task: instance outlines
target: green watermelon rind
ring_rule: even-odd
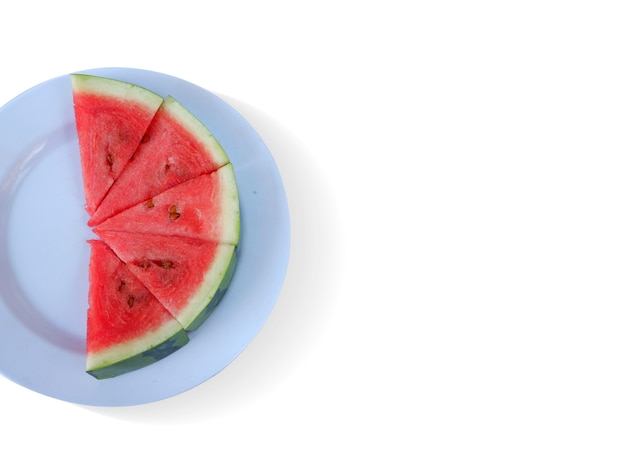
[[[89,355],[86,372],[98,379],[107,379],[133,371],[150,365],[168,356],[186,345],[190,341],[185,329],[173,322],[167,324],[167,328],[161,329],[157,332],[132,341],[117,345],[106,349],[102,352]]]
[[[80,93],[86,93],[104,96],[116,97],[120,99],[131,100],[135,102],[139,102],[156,109],[162,104],[163,98],[154,92],[141,86],[131,83],[103,77],[84,74],[76,73],[70,75],[73,91]]]
[[[222,191],[222,214],[226,215],[228,219],[225,225],[225,230],[220,242],[230,243],[235,246],[239,244],[241,219],[240,208],[240,204],[238,188],[232,162],[217,170],[220,179]]]
[[[214,311],[224,296],[233,278],[239,257],[237,248],[233,246],[225,245],[223,247],[232,251],[228,264],[223,272],[221,281],[217,287],[212,290],[205,291],[204,296],[198,296],[194,304],[193,300],[185,311],[191,313],[195,312],[196,314],[183,317],[181,322],[189,332],[196,330],[201,326]],[[205,280],[210,277],[210,273],[206,273]],[[187,318],[187,322],[183,321]]]

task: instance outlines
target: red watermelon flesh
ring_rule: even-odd
[[[88,223],[102,240],[91,241],[89,304],[87,324],[87,372],[99,379],[108,378],[137,369],[155,362],[184,346],[189,340],[186,332],[198,328],[218,304],[230,284],[236,266],[240,227],[239,198],[233,169],[222,147],[204,125],[171,96],[164,99],[136,85],[90,76],[76,75],[72,77],[76,122],[83,168],[83,180],[90,219]],[[153,101],[151,114],[145,115],[143,130],[131,119],[140,116],[142,97],[134,96],[134,92],[148,94]],[[134,145],[130,144],[129,132],[133,133]]]
[[[115,180],[119,177],[135,150],[163,99],[152,92],[135,85],[110,79],[79,74],[71,75],[75,119],[82,166],[86,209],[89,215],[93,215],[101,201]]]
[[[230,282],[236,260],[235,247],[231,245],[197,239],[157,234],[140,234],[111,231],[100,231],[99,235],[106,244],[110,246],[120,259],[124,261],[129,269],[188,331],[200,325],[220,299],[223,292]]]
[[[115,376],[148,365],[172,353],[187,343],[188,338],[181,325],[173,318],[169,312],[106,244],[99,240],[91,240],[91,254],[89,270],[90,283],[89,294],[89,305],[87,321],[87,372],[100,379]]]
[[[111,187],[108,193],[88,223],[92,227],[99,224],[111,216],[134,205],[148,200],[155,195],[197,176],[204,173],[210,173],[229,162],[228,158],[220,145],[202,123],[184,107],[172,97],[167,97],[155,115],[142,139],[139,146],[123,172]]]
[[[186,181],[123,211],[118,213],[94,228],[94,233],[99,234],[103,231],[116,231],[183,236],[237,245],[239,238],[239,225],[240,219],[238,194],[232,165],[228,164],[209,174],[203,174]]]

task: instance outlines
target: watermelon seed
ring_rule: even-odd
[[[118,288],[118,291],[120,291],[124,288],[125,284],[125,281],[121,281],[121,282]]]
[[[172,262],[168,260],[164,260],[161,262],[161,266],[164,268],[168,268],[172,267]]]
[[[148,200],[146,204],[148,208],[152,208],[154,207],[154,203],[152,199]]]
[[[127,300],[129,307],[133,307],[135,298],[132,295],[128,297],[128,302]]]
[[[170,219],[174,220],[178,219],[181,215],[177,211],[177,209],[176,205],[173,205],[169,207],[169,215]]]
[[[113,156],[111,154],[107,154],[106,158],[107,162],[107,163],[111,168],[113,164]]]
[[[148,260],[141,260],[140,261],[136,261],[132,262],[137,266],[144,269],[148,269],[150,266],[150,261]]]

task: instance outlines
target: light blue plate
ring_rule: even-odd
[[[108,68],[82,72],[136,83],[163,96],[171,95],[187,107],[210,129],[229,155],[235,171],[240,192],[241,214],[240,260],[230,288],[216,310],[181,350],[150,366],[118,377],[99,381],[84,372],[89,250],[86,240],[95,237],[88,227],[82,190],[82,181],[69,74],[53,79],[24,92],[0,109],[0,373],[16,383],[47,396],[79,404],[102,406],[125,406],[153,402],[184,392],[206,381],[229,364],[252,340],[265,322],[276,301],[286,274],[290,242],[289,216],[284,187],[274,160],[260,137],[239,113],[215,95],[193,84],[168,75],[138,69]]]

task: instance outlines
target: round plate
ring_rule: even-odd
[[[288,207],[280,174],[268,149],[252,127],[229,105],[208,91],[175,77],[138,69],[108,68],[81,72],[132,82],[164,96],[171,95],[183,104],[207,126],[226,150],[234,167],[240,193],[241,215],[240,261],[230,287],[218,307],[200,329],[190,335],[190,341],[184,348],[148,367],[110,379],[97,380],[85,372],[85,338],[87,305],[89,249],[86,239],[96,238],[87,225],[77,138],[75,129],[70,75],[53,79],[24,92],[0,109],[0,372],[15,383],[53,398],[86,405],[119,406],[142,404],[167,398],[192,388],[212,377],[231,362],[251,341],[265,322],[277,299],[286,273],[290,243]]]

